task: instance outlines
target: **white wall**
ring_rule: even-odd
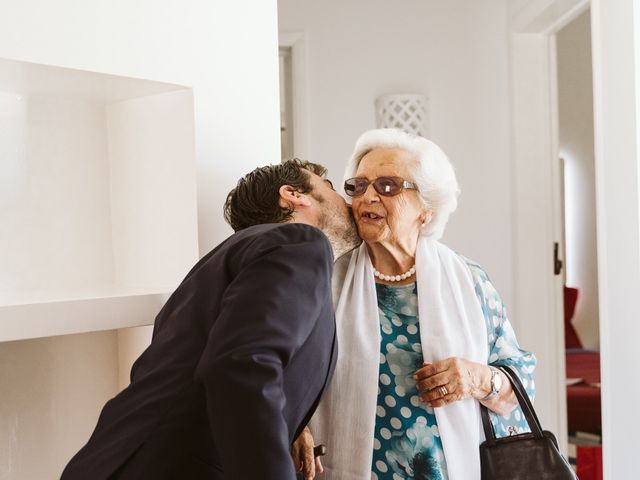
[[[590,22],[590,12],[585,12],[557,33],[557,47],[560,153],[565,162],[565,214],[566,236],[566,285],[580,289],[573,323],[585,348],[599,349],[599,339],[596,228],[594,143],[593,130],[593,95]]]
[[[2,0],[0,6],[7,14],[0,17],[0,57],[10,58],[186,85],[194,87],[200,237],[201,254],[205,253],[231,231],[221,220],[221,206],[227,193],[241,174],[258,165],[279,161],[279,127],[276,1],[240,0],[192,0],[184,2],[141,0],[116,0],[108,2],[78,2],[67,0],[52,3],[29,0],[18,2]],[[247,141],[247,132],[251,132],[251,141]]]
[[[115,89],[125,83],[118,77],[81,73],[74,70],[38,66],[24,62],[0,61],[0,125],[0,147],[4,166],[0,210],[4,213],[0,226],[0,248],[6,259],[0,272],[0,304],[19,304],[117,294],[126,287],[145,287],[152,291],[170,291],[197,257],[196,190],[192,93],[190,89],[153,82],[136,81],[151,87],[138,98],[122,100],[120,96],[103,94],[107,83]],[[174,88],[172,92],[153,94],[158,85]],[[53,83],[66,81],[70,84],[66,89],[50,88]],[[92,88],[101,92],[94,95],[82,95]],[[40,88],[30,85],[36,78],[43,84]],[[18,77],[25,77],[20,85],[12,85]]]
[[[630,433],[640,429],[640,412],[637,408],[637,400],[640,396],[640,384],[636,380],[638,363],[636,354],[640,335],[640,323],[638,319],[638,294],[640,286],[640,106],[637,101],[640,94],[640,60],[637,49],[640,32],[640,15],[638,1],[591,0],[594,77],[594,99],[597,214],[598,218],[598,264],[600,303],[600,319],[604,479],[609,480],[632,478],[637,474],[638,453],[635,442],[630,441]]]
[[[0,480],[28,480],[58,478],[67,461],[88,439],[94,427],[103,404],[113,395],[117,387],[117,344],[115,332],[102,332],[5,343],[0,344],[0,384],[2,388],[0,401]]]
[[[193,207],[195,200],[195,168],[192,162],[194,151],[193,99],[191,90],[183,89],[109,104],[105,109],[108,128],[112,231],[115,285],[131,287],[156,287],[161,284],[169,292],[191,266],[197,253],[193,240],[197,234],[196,212]]]
[[[31,98],[5,93],[0,108],[3,156],[9,164],[3,170],[3,182],[12,183],[4,188],[0,204],[3,208],[0,226],[0,250],[5,253],[0,270],[0,305],[16,299],[15,293],[30,291],[37,298],[37,292],[52,290],[63,291],[81,287],[89,289],[108,284],[113,278],[112,245],[110,231],[111,218],[108,183],[103,181],[109,174],[104,110],[101,106],[75,99],[38,96]],[[70,142],[74,142],[75,148],[67,148]],[[20,134],[14,130],[22,124]],[[66,275],[59,275],[58,271],[65,271]],[[13,154],[21,149],[22,155]],[[74,192],[73,197],[64,192]]]
[[[279,161],[279,127],[277,41],[277,17],[275,0],[193,0],[182,2],[139,0],[114,0],[109,2],[62,0],[55,2],[0,0],[0,57],[179,84],[193,87],[195,118],[200,254],[204,254],[232,231],[222,220],[222,203],[238,177],[256,166]],[[117,391],[118,360],[131,357],[125,353],[118,355],[117,340],[113,332],[27,341],[0,345],[0,382],[3,392],[0,398],[0,422],[13,422],[0,430],[0,480],[26,480],[56,477],[71,454],[86,441],[105,399]],[[65,404],[69,391],[77,395],[72,402]],[[131,346],[138,351],[144,347],[144,340]]]
[[[457,250],[484,265],[507,304],[512,305],[512,266],[510,166],[509,161],[509,96],[507,6],[504,0],[473,2],[465,0],[409,0],[398,3],[381,0],[333,1],[317,2],[310,0],[278,0],[279,32],[303,32],[306,85],[296,87],[305,89],[305,114],[297,128],[304,128],[307,140],[302,150],[295,149],[295,154],[326,165],[333,181],[341,180],[345,162],[359,134],[375,126],[374,101],[378,95],[392,93],[423,93],[429,97],[431,138],[443,148],[455,165],[462,190],[459,209],[452,217],[443,240]]]

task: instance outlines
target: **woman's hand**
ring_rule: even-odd
[[[501,415],[508,413],[514,408],[517,403],[508,379],[500,372],[503,378],[502,387],[499,394],[491,399],[483,400],[491,391],[491,369],[486,365],[456,357],[453,357],[430,364],[426,364],[414,374],[421,401],[435,408],[440,407],[458,401],[473,398],[481,402],[490,409]]]
[[[302,471],[305,480],[311,480],[318,474],[323,473],[323,468],[319,457],[314,457],[314,440],[308,427],[305,427],[293,444],[291,451],[295,467],[297,471]]]

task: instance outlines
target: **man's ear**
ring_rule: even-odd
[[[299,207],[305,206],[306,207],[311,206],[311,202],[308,197],[308,196],[299,192],[293,187],[289,185],[282,185],[279,190],[279,205],[284,208],[290,208],[295,210]]]

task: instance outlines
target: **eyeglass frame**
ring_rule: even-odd
[[[365,194],[370,184],[373,185],[374,190],[379,194],[383,196],[390,197],[396,196],[403,192],[406,189],[410,189],[419,191],[418,184],[406,180],[401,177],[393,176],[381,176],[369,181],[366,177],[353,177],[345,180],[343,187],[346,195],[352,198],[359,197]],[[379,191],[376,187],[376,182],[381,179],[391,179],[395,182],[400,183],[401,190],[396,193],[388,193]],[[346,187],[348,182],[352,180],[365,180],[367,183],[363,192],[357,195],[353,195],[348,192]]]

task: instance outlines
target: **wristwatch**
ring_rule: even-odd
[[[491,377],[490,382],[491,390],[488,395],[481,400],[487,400],[493,398],[498,395],[502,387],[502,378],[498,369],[490,366],[491,373]]]

